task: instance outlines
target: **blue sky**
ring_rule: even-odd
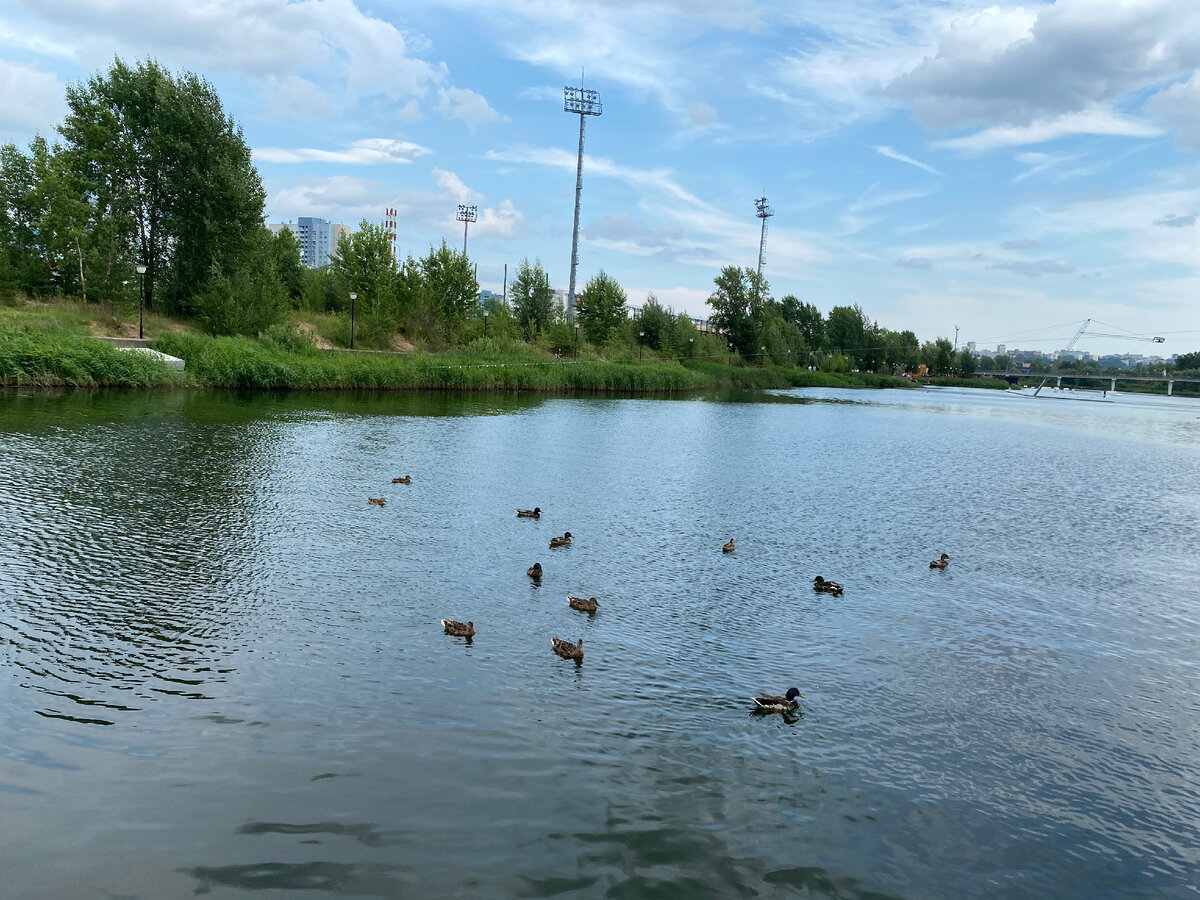
[[[500,290],[504,265],[540,258],[557,288],[568,284],[578,118],[561,111],[565,84],[599,89],[605,114],[588,120],[580,246],[580,285],[601,269],[619,279],[636,305],[651,291],[673,308],[704,316],[713,278],[724,264],[756,265],[759,233],[753,200],[765,194],[773,208],[764,269],[776,298],[791,293],[821,308],[857,303],[882,326],[968,341],[1051,350],[1062,346],[1085,317],[1097,319],[1096,331],[1167,336],[1164,346],[1094,337],[1080,342],[1086,350],[1179,353],[1200,349],[1200,2],[1189,0],[1065,0],[1017,5],[924,0],[765,3],[754,0],[411,0],[402,4],[348,0],[218,0],[177,4],[150,0],[16,0],[0,8],[0,139],[25,143],[36,131],[50,135],[64,114],[63,87],[107,67],[113,57],[146,58],[206,75],[243,128],[266,186],[270,222],[312,214],[351,224],[399,208],[399,250],[418,256],[443,238],[461,243],[456,204],[479,205],[468,248],[485,287]]]

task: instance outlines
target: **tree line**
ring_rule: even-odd
[[[191,319],[213,334],[263,334],[288,316],[290,310],[352,318],[362,346],[384,346],[398,330],[432,347],[456,346],[481,338],[522,340],[569,351],[583,343],[610,356],[650,350],[661,355],[739,358],[779,364],[816,365],[825,370],[897,370],[971,373],[976,362],[967,351],[956,353],[947,338],[921,344],[913,332],[880,328],[858,305],[833,307],[827,314],[791,295],[772,299],[767,282],[751,269],[728,266],[714,279],[710,321],[719,334],[699,333],[690,317],[647,297],[635,322],[629,318],[627,294],[615,278],[602,271],[584,285],[570,321],[540,261],[522,260],[507,291],[507,304],[494,298],[481,305],[474,267],[466,255],[443,243],[422,257],[396,260],[387,230],[364,220],[353,234],[343,235],[329,264],[314,271],[302,265],[298,238],[286,227],[274,236],[264,225],[265,192],[239,125],[226,113],[212,84],[192,73],[173,74],[151,59],[129,64],[116,58],[108,70],[67,88],[67,113],[54,143],[38,135],[25,151],[10,143],[0,147],[0,291],[65,295],[125,307],[137,303],[140,288],[147,308]]]

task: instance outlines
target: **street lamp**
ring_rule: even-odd
[[[731,365],[732,363],[732,352],[733,346],[730,342],[727,346],[728,352],[728,364]]]
[[[694,338],[689,336],[689,359],[692,358],[694,345]]]
[[[352,351],[354,348],[355,326],[355,302],[357,297],[357,293],[353,291],[349,292],[349,296],[351,303],[350,309],[351,317],[350,348]]]
[[[639,364],[642,360],[642,356],[643,344],[642,340],[644,337],[644,331],[639,331]]]
[[[579,324],[577,321],[574,326],[575,336],[575,351],[574,355],[576,359],[578,359],[579,347]]]
[[[147,266],[143,264],[137,264],[135,267],[139,277],[139,339],[143,339],[143,318],[144,296],[144,275],[147,270]]]
[[[761,345],[760,350],[760,364],[765,366],[766,362],[766,347]]]
[[[486,340],[487,334],[487,324],[489,312],[486,308],[483,311],[483,335]]]

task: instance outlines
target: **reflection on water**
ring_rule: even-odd
[[[1200,404],[1123,396],[1114,404],[1041,403],[985,391],[805,391],[757,397],[663,400],[449,396],[18,393],[0,397],[0,673],[0,842],[9,896],[165,896],[262,890],[360,896],[465,895],[953,897],[970,896],[1184,896],[1200,863],[1200,777],[1195,768],[1200,663],[1194,651],[1200,566],[1189,545],[1200,521],[1200,498],[1190,489],[1200,444]],[[751,715],[751,695],[796,685],[806,694],[801,716]],[[586,640],[582,666],[554,657],[549,635]],[[443,635],[441,617],[476,622],[471,643]],[[568,609],[568,593],[601,600],[595,617]],[[841,598],[812,591],[815,573],[847,585]],[[546,551],[550,535],[573,533],[572,546]],[[514,509],[539,505],[541,520],[516,519]],[[540,584],[523,574],[536,559],[546,568]],[[941,551],[952,557],[945,572],[927,569]]]

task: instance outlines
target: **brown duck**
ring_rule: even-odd
[[[465,623],[453,620],[442,619],[441,623],[446,634],[458,637],[470,638],[474,636],[476,632],[473,626],[473,622],[467,622]]]
[[[572,659],[578,661],[582,661],[584,655],[582,638],[575,644],[557,637],[552,637],[552,647],[554,652],[561,657],[565,659]]]
[[[540,514],[541,512],[540,507],[535,507],[533,510],[521,509],[516,510],[517,517],[540,518]]]
[[[368,497],[368,503],[372,505],[376,505],[380,507],[384,507],[386,503],[385,498],[372,498]]]
[[[568,531],[561,536],[558,536],[551,538],[549,545],[551,549],[559,547],[569,546],[571,544],[572,534]]]
[[[528,568],[526,573],[530,578],[537,579],[541,579],[543,572],[540,562],[535,562],[532,566]]]
[[[932,569],[943,569],[947,568],[949,558],[947,554],[942,553],[939,559],[931,561],[928,566]]]
[[[731,538],[729,541],[722,545],[722,552],[727,553],[733,552],[736,548],[735,541]]]
[[[827,593],[835,596],[843,594],[843,588],[841,584],[834,581],[827,581],[818,575],[813,580],[813,587],[815,591]]]
[[[598,610],[598,600],[594,597],[588,598],[584,598],[567,595],[569,608],[593,614]]]
[[[413,482],[410,475],[405,475],[407,476],[393,478],[392,481],[393,484],[402,484],[409,485]]]

